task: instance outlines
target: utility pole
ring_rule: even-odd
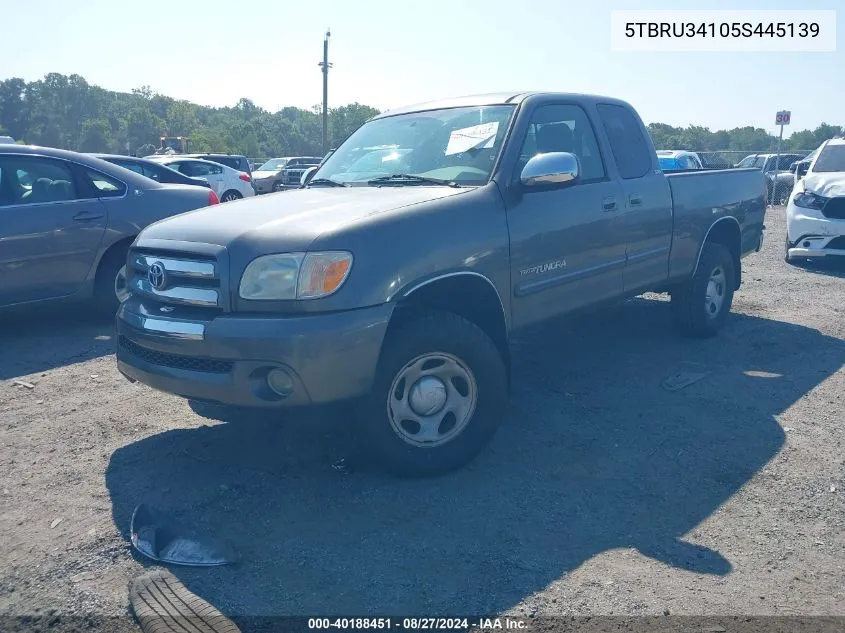
[[[332,65],[328,61],[328,48],[329,38],[331,34],[328,28],[324,38],[323,53],[323,61],[318,64],[322,69],[323,79],[322,123],[322,140],[323,156],[328,152],[328,106],[327,102],[328,98],[328,72]]]

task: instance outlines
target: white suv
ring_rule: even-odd
[[[825,257],[833,255],[845,256],[845,138],[833,138],[820,145],[802,178],[802,171],[796,173],[797,182],[789,198],[787,209],[787,232],[785,248],[785,260],[790,262],[796,259]]]
[[[165,165],[187,176],[204,179],[208,182],[217,194],[221,203],[235,200],[256,195],[255,191],[249,174],[231,168],[216,162],[179,155],[152,155],[149,159]]]

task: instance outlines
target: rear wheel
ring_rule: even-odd
[[[433,312],[418,317],[392,330],[385,341],[373,389],[364,411],[363,423],[369,447],[383,466],[394,473],[407,476],[431,476],[452,471],[470,462],[491,439],[499,425],[506,403],[507,382],[504,363],[493,341],[474,324],[454,314]]]
[[[228,190],[221,196],[221,202],[230,202],[239,199],[243,197],[238,191],[234,190]]]
[[[671,303],[674,317],[681,330],[688,335],[698,337],[714,336],[726,321],[731,308],[735,285],[736,275],[733,257],[730,252],[723,244],[712,242],[704,245],[697,270],[693,277],[672,292]]]
[[[95,279],[94,300],[97,311],[105,317],[114,316],[120,304],[128,298],[128,289],[126,283],[126,271],[125,266],[128,246],[116,246],[104,255],[100,263]]]

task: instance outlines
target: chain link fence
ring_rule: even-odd
[[[721,150],[719,151],[696,151],[702,161],[704,167],[715,168],[726,168],[735,166],[744,158],[756,154],[772,154],[777,153],[770,150],[755,150],[751,151],[727,150]],[[805,156],[815,150],[805,150],[782,150],[780,154],[791,154]]]

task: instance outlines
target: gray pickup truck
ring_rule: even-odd
[[[766,188],[760,169],[705,170],[664,175],[643,121],[627,103],[610,98],[554,93],[508,93],[435,102],[379,115],[361,126],[322,165],[305,187],[283,196],[266,196],[184,214],[146,227],[130,249],[127,264],[131,293],[117,314],[119,370],[129,379],[193,400],[270,410],[336,402],[353,403],[366,444],[391,470],[412,476],[447,472],[469,462],[492,437],[505,410],[510,374],[509,342],[516,331],[581,308],[651,290],[670,292],[673,312],[681,329],[694,336],[713,336],[727,320],[734,292],[741,286],[741,258],[761,248]],[[361,149],[374,147],[378,156],[361,156]]]

